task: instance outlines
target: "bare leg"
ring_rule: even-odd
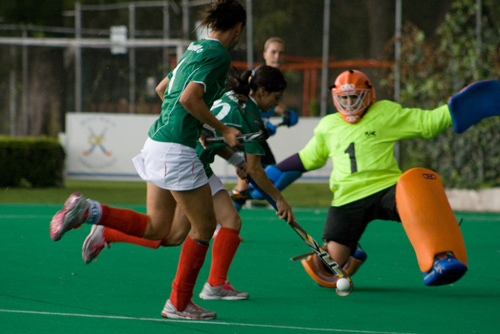
[[[329,241],[327,245],[327,249],[329,254],[341,267],[346,263],[349,258],[351,252],[350,247],[343,245],[333,241]]]
[[[197,189],[186,191],[172,191],[172,194],[191,224],[191,229],[189,236],[194,240],[198,240],[208,244],[211,239],[216,226],[216,220],[210,186],[207,184]]]
[[[143,237],[147,239],[156,240],[164,239],[169,233],[172,225],[176,208],[176,201],[169,190],[163,189],[149,182],[147,184],[147,213],[150,220]]]
[[[241,227],[241,219],[226,191],[218,191],[213,197],[213,206],[217,209],[215,214],[217,222],[223,227],[229,228],[240,231]],[[168,246],[177,246],[183,243],[190,231],[191,225],[189,220],[180,207],[177,207],[173,223],[169,234],[166,239],[168,242]]]
[[[218,223],[223,227],[230,228],[236,230],[241,230],[241,219],[231,199],[226,191],[219,191],[214,195],[213,200],[214,204],[214,208],[217,208],[216,217]]]
[[[191,227],[190,221],[184,213],[182,209],[181,209],[179,205],[176,209],[173,223],[170,232],[166,238],[167,242],[167,246],[178,246],[182,244],[186,239],[190,231]]]

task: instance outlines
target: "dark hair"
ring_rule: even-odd
[[[228,77],[228,83],[231,90],[233,90],[238,97],[239,101],[242,102],[247,99],[251,91],[255,91],[261,88],[268,92],[280,92],[286,89],[287,83],[281,71],[277,68],[265,65],[262,65],[253,70],[246,70],[240,77],[232,75]]]
[[[241,21],[245,27],[246,23],[246,12],[242,5],[236,0],[217,0],[216,2],[212,3],[210,7],[204,11],[204,16],[200,25],[200,26],[204,26],[213,30],[226,31],[232,28]]]

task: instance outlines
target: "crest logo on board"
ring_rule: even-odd
[[[87,136],[82,142],[84,148],[81,152],[79,159],[80,163],[91,169],[100,169],[109,167],[115,163],[117,159],[113,154],[108,145],[107,140],[109,134],[108,131],[116,126],[114,122],[107,118],[102,116],[91,116],[85,118],[78,123],[84,130]]]

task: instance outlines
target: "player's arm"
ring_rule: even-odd
[[[285,110],[287,110],[285,106],[281,101],[276,107],[275,106],[274,112],[281,116],[282,116]]]
[[[246,162],[243,156],[237,153],[232,150],[227,146],[222,147],[217,153],[219,156],[227,161],[236,168],[236,172],[238,176],[239,177],[243,179],[246,178],[247,174],[247,167]]]
[[[417,109],[402,108],[399,113],[402,126],[393,127],[399,131],[402,138],[430,138],[435,136],[443,131],[452,125],[457,133],[462,133],[470,127],[485,118],[500,115],[500,81],[496,80],[487,80],[474,83],[466,87],[461,91],[450,98],[448,104],[429,111]]]
[[[298,153],[300,160],[305,171],[309,171],[321,168],[325,165],[329,157],[328,148],[322,135],[315,130],[315,137],[311,138],[304,148],[300,151]]]
[[[324,154],[326,150],[318,143],[314,136],[309,142],[304,149],[299,152],[292,155],[275,165],[268,165],[265,170],[267,176],[278,190],[282,191],[301,176],[305,172],[323,167],[325,165],[328,158],[328,154]],[[262,195],[258,190],[250,188],[250,197],[254,199],[263,199]]]
[[[162,101],[164,100],[164,95],[169,81],[169,77],[167,75],[157,86],[155,89],[156,92]]]
[[[399,104],[389,101],[382,101],[374,106],[380,108],[379,110],[391,110],[395,117],[387,120],[387,126],[388,130],[386,134],[388,137],[392,137],[396,140],[402,139],[419,138],[427,139],[432,138],[449,128],[452,124],[452,120],[448,106],[446,104],[431,110],[427,110],[416,108],[404,108]]]
[[[291,206],[288,203],[284,198],[280,192],[273,184],[262,167],[261,162],[260,156],[252,154],[247,153],[247,171],[258,185],[276,202],[277,210],[277,214],[281,219],[285,219],[289,223],[295,219]]]
[[[237,137],[242,135],[238,129],[227,126],[217,119],[210,111],[203,99],[205,91],[202,84],[195,82],[190,82],[181,94],[179,101],[188,112],[204,124],[206,124],[215,129],[224,136],[229,146],[233,147],[238,145]]]

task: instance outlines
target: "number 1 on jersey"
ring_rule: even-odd
[[[350,160],[351,164],[351,173],[356,173],[357,171],[357,167],[355,153],[355,147],[354,143],[350,143],[350,144],[346,150],[344,152],[349,155]]]

